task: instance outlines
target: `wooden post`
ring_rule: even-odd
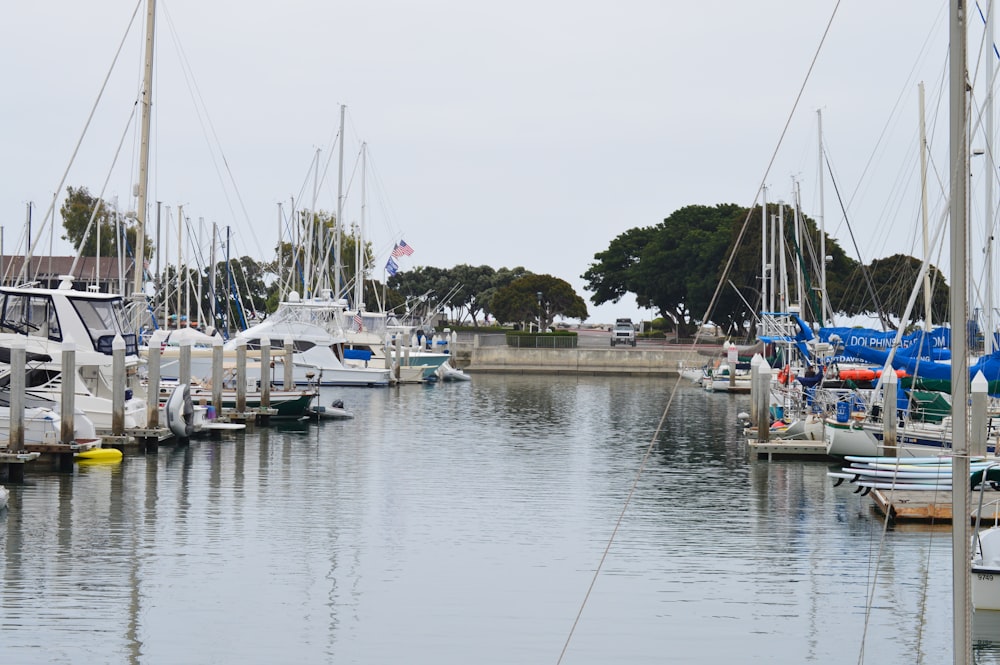
[[[759,368],[760,364],[763,359],[759,353],[753,356],[751,360],[751,396],[749,418],[750,423],[758,423],[759,395],[761,388],[759,384],[759,377],[760,373]]]
[[[261,339],[260,358],[260,372],[261,376],[260,385],[260,407],[263,409],[270,409],[270,403],[271,374],[270,351],[270,339],[266,337]]]
[[[159,342],[154,338],[149,346],[147,360],[147,428],[154,429],[159,429],[159,401],[161,358],[161,348]]]
[[[223,410],[222,396],[223,380],[223,342],[221,338],[217,336],[213,338],[212,357],[212,403],[216,411],[217,417],[221,417]]]
[[[116,333],[112,343],[112,436],[124,436],[124,424],[125,380],[125,342],[121,335]]]
[[[772,370],[766,360],[762,358],[758,368],[757,423],[758,435],[757,440],[761,442],[769,442],[770,424],[770,414],[769,410],[770,402],[770,386],[772,378]]]
[[[190,385],[191,381],[191,362],[192,351],[190,339],[185,338],[180,341],[179,353],[178,386]]]
[[[73,381],[62,381],[61,390],[60,416],[61,420],[60,429],[60,442],[64,444],[72,444],[75,440],[74,429],[74,409],[75,387]],[[63,377],[72,377],[76,371],[75,346],[74,342],[64,341],[62,345],[61,371]]]
[[[284,369],[283,384],[284,390],[289,391],[293,390],[295,385],[293,373],[294,367],[293,357],[294,349],[293,341],[290,339],[285,339],[283,344],[284,348]]]
[[[236,412],[243,415],[246,411],[247,383],[247,345],[245,339],[241,338],[237,340],[236,397]]]
[[[11,342],[10,399],[10,406],[9,449],[16,452],[24,450],[24,420],[25,388],[26,342],[22,339],[17,339]],[[69,382],[74,383],[72,376]],[[66,376],[62,380],[66,382]]]
[[[886,456],[896,456],[897,436],[897,395],[898,377],[893,369],[889,368],[883,376],[883,445]]]
[[[971,436],[969,452],[971,456],[987,456],[987,418],[986,414],[988,397],[988,382],[981,371],[978,371],[971,383]],[[953,421],[953,427],[958,426]]]

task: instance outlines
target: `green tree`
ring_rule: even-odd
[[[99,251],[100,255],[112,257],[119,255],[119,244],[118,221],[124,230],[126,245],[124,255],[134,256],[138,231],[137,219],[134,212],[119,213],[102,200],[91,195],[86,187],[75,188],[70,185],[67,189],[67,196],[60,208],[65,233],[61,238],[71,243],[81,256],[97,256]],[[145,255],[148,259],[153,253],[153,247],[148,236],[145,245]],[[93,216],[93,226],[89,226]],[[101,241],[98,248],[98,236]]]
[[[295,291],[305,296],[307,279],[306,270],[310,272],[311,278],[308,282],[313,296],[321,288],[333,288],[335,284],[335,235],[337,228],[335,214],[320,210],[313,214],[310,210],[299,212],[299,237],[294,241],[283,241],[275,246],[276,260],[268,269],[278,278],[266,304],[266,311],[273,312],[281,300],[287,297],[289,291]],[[379,302],[378,289],[369,288],[368,282],[372,280],[373,252],[370,242],[364,243],[361,259],[364,269],[358,270],[357,249],[361,239],[356,228],[341,229],[341,276],[340,285],[343,295],[353,297],[353,284],[358,275],[365,280],[364,295],[366,303]],[[310,252],[310,260],[306,259],[306,252]]]
[[[867,289],[857,289],[853,292],[850,307],[856,313],[880,313],[887,326],[896,329],[901,325],[910,323],[903,321],[907,303],[916,284],[922,262],[914,257],[900,254],[896,254],[886,258],[876,259],[868,264],[867,269],[874,293],[874,297]],[[933,321],[942,321],[949,318],[949,288],[943,275],[935,266],[929,265],[928,274],[931,285],[931,316]],[[925,318],[924,298],[922,292],[917,297],[910,317],[911,321],[921,320]]]
[[[515,280],[508,285],[497,290],[491,301],[491,309],[498,320],[511,322],[516,321],[537,321],[540,330],[545,330],[556,315],[583,320],[588,317],[586,305],[582,298],[574,292],[570,284],[561,279],[548,275],[540,275],[530,274]]]
[[[692,205],[677,210],[657,226],[630,230],[613,240],[607,250],[598,254],[583,276],[593,303],[616,302],[627,293],[633,293],[640,306],[653,308],[673,322],[683,334],[689,334],[697,324],[710,320],[736,332],[745,332],[761,308],[760,260],[761,210],[757,207],[750,216],[747,209],[731,203],[713,206]],[[791,285],[795,283],[796,265],[801,266],[808,280],[805,308],[807,318],[820,321],[818,299],[811,297],[819,287],[818,230],[813,222],[803,216],[801,242],[796,243],[789,223],[780,245],[788,258],[786,263]],[[846,257],[834,240],[826,238],[826,251],[833,259],[827,270],[827,292],[837,297],[857,264]],[[778,206],[769,206],[768,215],[777,214]],[[727,272],[726,267],[735,246],[735,252]],[[792,215],[786,208],[786,220]]]

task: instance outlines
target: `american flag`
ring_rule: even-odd
[[[362,317],[360,313],[356,313],[353,318],[353,321],[359,331],[363,329],[363,322]]]
[[[402,256],[407,256],[412,255],[414,250],[401,239],[395,246],[391,253],[391,256],[398,258]]]

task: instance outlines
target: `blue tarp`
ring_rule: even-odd
[[[372,352],[368,350],[354,349],[350,349],[344,348],[344,355],[345,359],[364,360],[362,361],[368,362],[372,356]]]

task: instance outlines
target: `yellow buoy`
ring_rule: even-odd
[[[122,452],[114,448],[95,448],[90,450],[80,452],[75,455],[76,459],[83,461],[91,461],[118,462],[122,460],[123,456]]]

